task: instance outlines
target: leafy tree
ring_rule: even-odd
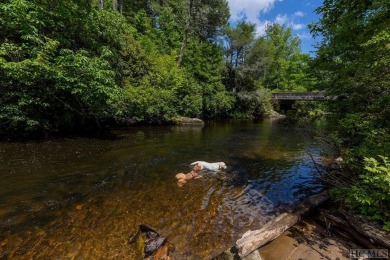
[[[236,105],[236,111],[243,115],[249,116],[255,118],[261,118],[269,116],[272,110],[272,104],[268,101],[270,101],[270,92],[265,89],[261,89],[253,91],[242,91],[237,93],[237,97],[238,101]]]
[[[267,71],[264,82],[265,86],[270,89],[287,90],[290,86],[286,86],[286,81],[289,82],[290,74],[292,67],[297,64],[297,58],[303,57],[300,53],[300,40],[298,36],[293,36],[291,27],[286,28],[278,24],[273,24],[268,26],[266,30],[266,35],[265,37],[270,43],[273,47],[271,63],[270,64]]]
[[[110,122],[127,123],[167,123],[176,115],[209,118],[228,117],[236,114],[235,108],[242,114],[258,116],[268,109],[258,109],[244,103],[256,103],[267,108],[270,97],[263,88],[268,71],[273,61],[273,46],[266,38],[254,39],[254,25],[242,22],[235,28],[227,28],[229,10],[226,0],[146,0],[84,0],[80,1],[24,0],[5,0],[0,5],[0,136],[11,134],[43,133],[77,131],[84,128],[97,128]],[[299,59],[290,67],[291,77],[283,79],[290,82],[301,80]],[[248,102],[247,95],[253,95],[253,101]],[[224,56],[230,58],[226,64]],[[221,44],[224,38],[226,44]]]
[[[344,199],[350,207],[355,210],[371,219],[383,222],[385,229],[390,231],[390,163],[387,157],[381,157],[378,160],[374,158],[364,158],[364,169],[363,173],[359,175],[359,182],[349,187],[339,189],[337,193],[341,196],[346,198]]]
[[[390,38],[389,19],[385,19],[390,12],[390,4],[386,1],[325,1],[323,6],[317,10],[323,16],[319,23],[311,25],[312,31],[323,36],[322,42],[319,49],[315,64],[321,80],[322,89],[327,91],[330,96],[340,97],[330,104],[333,111],[338,112],[344,124],[344,133],[349,136],[350,145],[357,145],[361,144],[369,128],[389,128],[389,103],[390,99],[389,74],[390,51],[388,44]]]
[[[234,92],[246,89],[247,83],[247,77],[241,72],[243,72],[242,68],[254,39],[255,35],[255,28],[254,24],[250,24],[246,22],[241,22],[237,24],[235,28],[227,28],[224,45],[224,53],[226,64],[224,74],[224,83],[228,89]]]
[[[298,52],[296,52],[287,60],[287,66],[285,74],[285,77],[281,80],[280,84],[280,88],[278,90],[286,92],[304,92],[314,88],[316,82],[313,76],[310,71],[310,67],[311,59],[309,55]]]
[[[66,12],[62,16],[55,15],[51,9],[47,10],[40,4],[28,1],[10,1],[0,7],[0,16],[4,21],[1,26],[0,59],[1,100],[0,117],[3,133],[13,131],[48,131],[80,125],[91,120],[96,121],[113,116],[117,113],[113,107],[120,95],[120,90],[115,83],[115,74],[109,62],[112,53],[106,48],[94,49],[90,51],[82,50],[72,50],[67,48],[79,38],[78,45],[83,47],[87,41],[75,36],[75,32],[70,30],[70,39],[56,31],[49,32],[47,28],[59,22],[58,31],[62,30],[61,23],[66,24],[74,12],[89,15],[92,9],[87,5],[81,5],[71,4],[69,9],[65,11],[60,4],[47,7]],[[94,18],[91,14],[89,19],[73,29],[77,30],[81,29]],[[89,41],[90,45],[94,46],[93,41]]]
[[[316,10],[322,17],[319,22],[312,25],[311,29],[314,34],[322,36],[315,62],[315,67],[320,83],[320,87],[332,97],[329,107],[339,118],[339,126],[338,133],[351,163],[358,174],[363,174],[357,186],[375,185],[375,190],[378,185],[376,180],[383,179],[383,177],[364,174],[363,158],[372,158],[378,155],[387,156],[390,150],[388,142],[390,126],[390,82],[389,74],[390,56],[390,22],[388,18],[390,14],[390,2],[381,0],[366,1],[338,0],[326,0],[323,5]],[[355,199],[349,204],[356,209],[360,209],[360,213],[376,218],[381,215],[383,221],[388,221],[389,209],[384,207],[379,211],[374,200],[379,199],[376,193],[358,194],[363,190],[352,187],[345,196]],[[383,168],[383,166],[373,168],[366,164],[366,170],[372,173]],[[371,159],[365,163],[378,164]],[[387,167],[387,161],[384,161],[384,167]]]
[[[209,1],[201,0],[175,0],[166,4],[170,5],[176,17],[176,22],[180,27],[182,32],[181,35],[181,46],[179,52],[178,65],[181,66],[186,48],[190,38],[194,37],[204,41],[208,40],[212,41],[221,35],[230,15],[227,2],[226,0],[213,0]]]
[[[255,35],[255,25],[245,22],[239,22],[235,28],[228,28],[226,32],[226,38],[225,57],[228,63],[231,68],[236,68],[243,64],[248,53],[248,51],[254,39]]]
[[[249,51],[248,55],[243,67],[243,71],[245,75],[247,75],[254,80],[259,81],[264,81],[268,72],[268,70],[271,64],[274,50],[271,42],[264,37],[260,37],[255,40]]]
[[[191,73],[200,86],[202,97],[202,113],[203,117],[207,118],[224,117],[228,116],[234,102],[234,98],[226,89],[222,82],[222,77],[221,72],[223,68],[224,64],[221,48],[209,42],[193,41],[189,44],[188,52],[184,59],[183,64]]]

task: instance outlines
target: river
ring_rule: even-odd
[[[47,140],[38,142],[0,143],[0,258],[87,259],[134,259],[134,247],[127,243],[129,236],[135,232],[139,224],[144,223],[152,226],[168,237],[169,242],[175,246],[177,254],[186,259],[205,259],[215,255],[229,247],[247,230],[259,228],[268,220],[291,207],[308,196],[321,190],[321,186],[313,175],[313,166],[307,151],[318,157],[324,148],[315,131],[319,126],[298,127],[281,120],[249,121],[237,120],[222,122],[209,122],[203,127],[136,127],[114,132],[117,138],[108,140],[92,138],[79,138]],[[190,171],[189,163],[198,160],[213,162],[222,161],[228,165],[228,170],[216,174],[205,173],[201,179],[191,180],[181,188],[175,182],[175,173]]]

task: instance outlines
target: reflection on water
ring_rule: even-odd
[[[307,149],[314,154],[319,154],[321,145],[314,140],[312,132],[297,127],[285,126],[281,121],[267,121],[254,123],[250,121],[235,121],[222,123],[210,123],[202,128],[158,127],[144,127],[115,132],[120,138],[116,140],[77,139],[46,141],[38,143],[0,143],[0,257],[45,258],[133,258],[135,249],[127,244],[128,237],[136,230],[139,224],[144,223],[155,227],[175,245],[178,256],[185,258],[208,258],[231,246],[246,230],[259,228],[268,220],[310,194],[318,191],[321,187],[313,181],[311,161],[306,154]],[[229,167],[225,173],[205,174],[202,178],[190,181],[180,189],[175,182],[175,173],[189,171],[189,163],[197,160],[226,162]]]

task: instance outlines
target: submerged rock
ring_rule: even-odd
[[[171,259],[169,256],[172,247],[166,246],[167,239],[165,236],[161,236],[155,229],[145,224],[141,224],[138,231],[134,235],[130,237],[129,242],[131,244],[135,243],[136,245],[137,255],[141,258],[148,259],[148,257],[152,257],[151,259]],[[158,257],[154,257],[156,254]]]
[[[343,159],[340,157],[337,158],[333,161],[338,165],[344,164],[343,163]]]

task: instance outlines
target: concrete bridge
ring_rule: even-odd
[[[293,104],[297,101],[315,101],[326,100],[325,96],[323,92],[284,92],[282,93],[273,93],[272,96],[272,102],[276,111],[287,110],[291,109]]]
[[[296,101],[300,100],[307,101],[324,100],[325,98],[325,96],[323,92],[286,92],[282,93],[273,93],[272,96],[272,100],[292,100]]]

